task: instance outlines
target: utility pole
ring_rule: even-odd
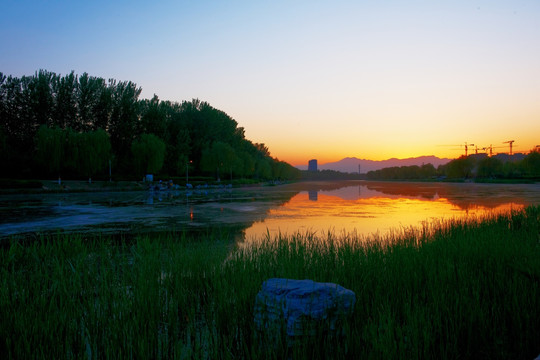
[[[186,162],[186,186],[188,186],[189,182],[189,173],[188,175],[189,164],[192,163],[192,160],[190,160]]]

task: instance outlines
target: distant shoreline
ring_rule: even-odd
[[[124,180],[118,181],[97,180],[90,183],[86,180],[62,180],[59,184],[58,180],[47,179],[47,180],[5,180],[0,180],[0,195],[4,194],[8,194],[65,193],[88,192],[101,192],[142,191],[148,191],[151,185],[159,184],[159,181],[149,182]],[[231,181],[224,181],[220,184],[209,183],[208,185],[214,187],[224,186],[243,187],[264,186],[282,184],[282,182],[275,183],[273,182],[260,182],[256,183],[242,182],[235,182],[231,185]],[[179,187],[170,189],[179,191],[190,190],[184,185],[179,185]]]
[[[100,192],[145,191],[149,189],[150,183],[139,181],[111,181],[101,180],[89,182],[82,180],[62,180],[60,184],[55,180],[47,179],[49,180],[9,180],[9,185],[5,185],[6,180],[0,181],[0,195],[13,194],[33,194],[42,193],[46,194],[63,193]],[[528,184],[536,184],[540,182],[534,179],[446,179],[442,180],[438,179],[363,179],[354,181],[398,183],[408,183],[412,182],[425,183],[465,183],[488,184],[507,184],[511,185]],[[252,187],[284,184],[280,182],[274,183],[263,182],[265,183],[236,183],[232,187]],[[349,180],[337,179],[302,179],[294,182],[322,182],[327,183],[345,181]],[[188,190],[184,185],[180,185],[177,191]],[[229,182],[224,181],[222,185],[228,185]]]

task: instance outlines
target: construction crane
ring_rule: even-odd
[[[516,141],[514,140],[509,140],[511,141],[502,142],[504,143],[508,143],[509,145],[509,155],[510,155],[514,154],[512,153],[512,149],[513,143]]]
[[[460,149],[451,149],[454,150],[461,150],[461,147],[464,146],[465,151],[465,155],[467,158],[468,154],[468,150],[470,146],[471,147],[475,146],[475,144],[468,144],[466,141],[464,144],[460,144],[442,145],[436,145],[439,146],[455,146],[460,147]]]
[[[465,142],[465,155],[467,158],[468,154],[468,146],[472,146],[470,147],[475,146],[475,144],[471,144],[467,145],[467,142]]]
[[[493,152],[493,147],[491,143],[489,147],[484,147],[481,149],[487,152],[488,148],[489,150],[489,157],[492,157],[493,155],[492,150]]]

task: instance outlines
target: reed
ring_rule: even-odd
[[[540,207],[530,207],[518,212],[469,220],[449,220],[426,224],[421,228],[402,228],[388,235],[365,237],[347,233],[318,235],[309,233],[273,236],[233,245],[223,232],[196,239],[180,235],[142,236],[124,242],[105,238],[86,239],[81,235],[61,235],[39,239],[29,244],[14,240],[0,250],[0,352],[10,358],[281,358],[362,358],[453,359],[458,358],[533,359],[540,351]],[[316,337],[294,346],[273,348],[261,345],[256,335],[253,320],[254,299],[263,281],[272,276],[337,283],[356,292],[357,300],[353,315],[345,325],[346,337],[339,339],[327,337],[323,331]]]

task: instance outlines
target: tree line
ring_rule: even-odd
[[[521,159],[503,154],[491,157],[484,155],[476,155],[462,156],[436,168],[431,164],[427,164],[420,166],[413,166],[391,167],[369,172],[366,174],[366,178],[372,180],[401,180],[440,179],[533,179],[540,179],[540,153],[537,147],[525,155]]]
[[[427,179],[432,178],[437,176],[437,169],[430,163],[421,166],[413,165],[411,166],[389,167],[377,170],[367,172],[366,178],[370,180],[376,180],[380,179],[387,180],[404,180]]]
[[[191,173],[219,178],[291,179],[299,177],[299,171],[290,165],[271,156],[267,147],[263,144],[253,143],[245,137],[244,130],[227,114],[198,99],[179,102],[161,101],[156,94],[150,99],[140,99],[141,88],[131,81],[120,81],[91,76],[86,73],[79,76],[72,72],[64,76],[40,69],[34,75],[18,77],[7,76],[0,72],[0,148],[4,165],[0,170],[0,176],[26,178],[48,176],[81,177],[106,176],[111,167],[116,177],[138,178],[147,173],[154,173],[172,177],[185,175],[187,170]]]
[[[356,173],[348,173],[332,170],[325,169],[323,170],[311,171],[307,170],[301,171],[301,180],[315,181],[320,180],[326,181],[333,180],[360,180],[361,176]]]

